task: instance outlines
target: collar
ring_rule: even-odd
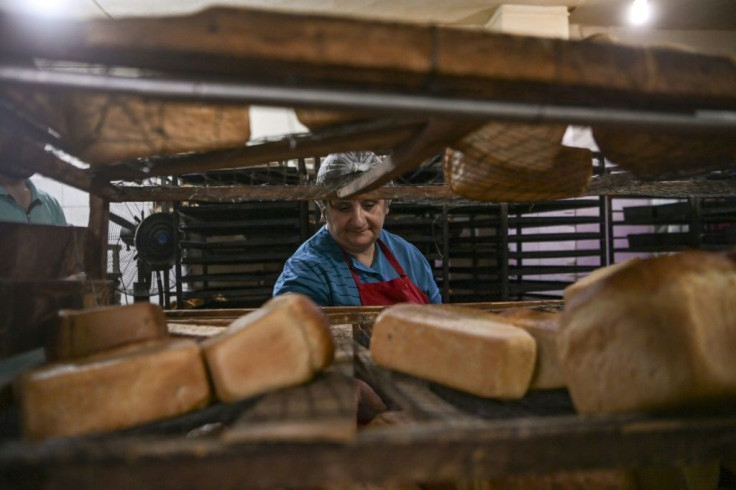
[[[360,269],[363,271],[375,274],[377,273],[377,266],[384,256],[383,252],[377,242],[375,242],[376,250],[374,255],[373,268],[365,265],[350,254],[346,254],[356,270]],[[335,260],[344,263],[344,259],[342,254],[342,250],[338,244],[326,228],[326,224],[319,230],[327,236],[333,248],[332,253]],[[383,239],[384,230],[383,229],[379,235],[379,239]]]
[[[34,184],[30,179],[26,179],[25,183],[31,193],[32,201],[38,199],[39,199],[39,193],[37,188]],[[5,187],[0,184],[0,195],[9,196],[9,193]]]
[[[29,179],[26,179],[26,184],[31,192],[32,201],[38,200],[39,198],[39,192],[37,188],[33,182]]]

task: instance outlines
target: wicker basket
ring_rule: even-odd
[[[576,197],[584,195],[592,173],[592,153],[586,149],[566,147],[560,144],[566,126],[549,126],[522,124],[491,123],[470,134],[446,150],[444,162],[445,180],[454,193],[470,199],[495,202],[528,202]]]
[[[730,167],[736,164],[736,134],[694,134],[659,132],[651,132],[626,129],[593,127],[592,133],[596,143],[605,157],[640,178],[649,179],[665,176],[687,176]]]

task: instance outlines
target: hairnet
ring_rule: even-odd
[[[316,184],[321,185],[325,184],[330,185],[340,183],[349,175],[363,173],[369,170],[381,162],[378,156],[371,152],[348,152],[344,153],[334,153],[327,156],[321,165],[316,178]]]

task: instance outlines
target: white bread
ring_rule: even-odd
[[[72,362],[51,364],[23,374],[17,381],[15,392],[20,410],[21,427],[25,438],[36,439],[59,436],[69,436],[117,430],[175,416],[206,406],[211,401],[211,392],[200,348],[195,341],[167,339],[126,346]]]
[[[530,384],[530,389],[551,389],[562,388],[566,386],[564,376],[558,355],[557,346],[557,341],[559,334],[561,318],[561,313],[541,311],[524,308],[512,308],[500,312],[499,316],[502,321],[507,321],[513,325],[525,330],[535,339],[537,347],[537,360],[534,372]]]
[[[575,295],[582,291],[588,290],[593,284],[606,278],[622,269],[629,267],[638,263],[641,259],[637,257],[633,257],[623,262],[614,264],[596,269],[586,276],[575,282],[566,288],[563,293],[563,297],[565,304],[569,303]]]
[[[378,365],[399,371],[479,396],[506,399],[517,399],[523,397],[528,388],[535,364],[536,348],[534,339],[523,330],[471,309],[467,312],[463,307],[439,308],[430,305],[400,304],[385,308],[375,320],[370,347],[373,359]]]
[[[434,308],[438,308],[451,312],[455,311],[463,315],[473,315],[486,318],[493,321],[506,323],[525,330],[533,337],[536,343],[536,362],[529,389],[548,389],[565,388],[565,382],[557,351],[557,339],[559,332],[561,317],[561,313],[540,311],[526,308],[510,308],[497,313],[475,308],[445,304],[430,305]]]
[[[230,402],[278,389],[303,383],[313,378],[315,374],[329,365],[334,357],[334,345],[326,315],[310,298],[300,294],[293,293],[274,297],[257,310],[239,318],[229,325],[226,331],[202,342],[202,345],[217,395],[223,401]]]
[[[76,359],[128,344],[164,338],[168,336],[167,324],[163,310],[160,306],[145,302],[123,306],[109,306],[78,310],[60,310],[59,321],[48,331],[45,346],[48,361]]]
[[[636,410],[669,409],[736,397],[736,262],[726,254],[690,251],[679,254],[637,261],[581,288],[566,303],[558,345],[566,381],[576,409],[581,413],[609,413]]]

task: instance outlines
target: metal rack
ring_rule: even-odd
[[[736,198],[689,198],[661,204],[651,198],[624,198],[602,196],[527,204],[479,204],[453,205],[394,201],[385,222],[385,229],[398,233],[419,248],[431,265],[445,303],[455,303],[560,298],[564,288],[595,269],[635,256],[645,256],[694,248],[720,250],[736,244]],[[256,203],[197,203],[177,204],[180,238],[180,253],[177,264],[177,303],[220,308],[257,307],[270,298],[273,285],[285,261],[319,226],[316,207],[310,202],[275,201]],[[677,226],[679,231],[667,227]]]
[[[178,304],[196,305],[200,307],[223,307],[238,308],[259,306],[271,296],[272,287],[286,260],[311,233],[308,202],[291,201],[228,203],[211,203],[191,201],[174,204],[180,237],[176,268],[177,285],[176,298]],[[304,168],[280,165],[234,171],[185,176],[184,183],[205,179],[211,186],[229,182],[253,185],[267,183],[271,185],[297,184],[305,177]]]

